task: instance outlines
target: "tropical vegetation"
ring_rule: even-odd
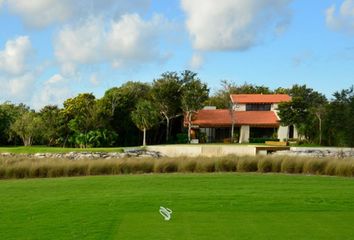
[[[225,80],[221,81],[221,88],[210,95],[208,86],[198,77],[197,73],[186,70],[180,73],[172,72],[165,72],[151,83],[133,82],[127,82],[119,86],[108,89],[102,98],[97,99],[92,93],[81,93],[74,97],[65,100],[62,106],[45,106],[41,109],[36,111],[30,108],[23,103],[17,104],[6,102],[0,104],[0,145],[16,146],[21,145],[29,146],[34,145],[87,148],[92,147],[135,146],[143,144],[184,143],[190,141],[190,134],[191,122],[196,112],[206,105],[211,105],[220,108],[230,108],[230,94],[249,93],[286,93],[292,97],[292,102],[279,104],[279,115],[284,125],[295,125],[299,133],[298,143],[314,144],[332,146],[354,146],[354,90],[353,86],[334,93],[331,99],[305,85],[295,85],[290,88],[278,88],[273,90],[265,86],[258,86],[246,83],[240,84]]]

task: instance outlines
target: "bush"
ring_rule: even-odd
[[[273,170],[273,164],[274,160],[270,158],[260,158],[257,165],[258,171],[259,172],[265,173],[270,172],[274,171]]]
[[[179,144],[183,144],[188,143],[188,134],[186,133],[180,133],[176,135],[178,145]]]
[[[290,158],[286,158],[282,161],[281,166],[281,172],[286,173],[299,173],[302,171],[302,167],[301,164],[297,163],[299,162],[299,160],[295,161],[297,160]],[[301,171],[300,170],[301,168]]]
[[[342,161],[338,161],[338,164],[336,166],[336,170],[335,172],[337,176],[352,177],[354,176],[354,163],[353,161],[343,160]]]
[[[99,175],[126,174],[157,173],[190,172],[208,173],[206,172],[259,172],[264,173],[273,172],[314,174],[325,175],[333,175],[349,177],[354,177],[354,158],[343,159],[325,158],[313,158],[287,157],[281,156],[277,157],[261,156],[229,156],[210,158],[200,157],[190,158],[186,157],[180,158],[168,158],[160,159],[146,158],[109,159],[94,160],[86,159],[79,160],[59,159],[27,159],[23,157],[14,157],[2,158],[0,161],[0,179],[17,178],[30,178],[61,177]]]
[[[249,143],[265,143],[267,141],[280,141],[279,139],[275,138],[249,138]]]
[[[196,172],[215,172],[215,161],[213,159],[209,158],[200,158],[202,159],[198,159],[196,167]]]
[[[272,159],[272,170],[271,172],[277,173],[281,172],[281,163],[282,165],[283,158],[279,157],[278,158],[274,157],[270,159]]]
[[[154,172],[159,173],[170,173],[177,172],[178,170],[178,166],[177,161],[176,161],[172,159],[163,159],[161,160],[155,160],[157,161],[154,168]]]
[[[178,172],[195,172],[197,167],[197,163],[195,159],[182,159],[178,165]]]
[[[237,164],[237,171],[242,172],[256,172],[258,169],[258,163],[257,158],[245,156],[241,158],[240,158]]]
[[[215,162],[215,171],[218,172],[235,172],[237,169],[237,164],[238,160],[236,156],[229,156],[218,159]]]
[[[326,170],[326,165],[327,167],[328,161],[325,159],[316,158],[314,159],[309,159],[309,160],[304,162],[303,169],[303,173],[310,174],[325,174]]]

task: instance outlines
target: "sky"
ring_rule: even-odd
[[[279,87],[290,87],[295,84],[305,84],[330,98],[334,92],[349,88],[354,82],[354,0],[181,0],[0,0],[0,103],[7,101],[15,103],[23,103],[37,110],[46,105],[61,105],[66,99],[85,92],[92,93],[99,99],[110,88],[120,86],[128,81],[151,82],[167,71],[181,72],[186,69],[196,72],[201,80],[208,84],[212,93],[219,89],[221,80],[227,80],[239,84],[245,83],[268,86],[272,89]]]

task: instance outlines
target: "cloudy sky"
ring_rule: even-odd
[[[179,71],[190,69],[198,73],[200,78],[209,85],[212,91],[218,88],[221,80],[229,80],[241,84],[245,82],[274,88],[279,87],[289,87],[295,84],[305,84],[329,96],[335,91],[350,87],[354,82],[354,0],[181,0],[0,0],[0,102],[9,101],[16,103],[22,102],[36,109],[48,104],[60,104],[66,99],[82,92],[92,92],[98,97],[102,96],[106,90],[130,80],[135,81],[150,82],[166,71]]]

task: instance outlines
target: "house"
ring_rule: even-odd
[[[231,139],[231,129],[234,129],[234,141],[242,143],[246,143],[255,138],[277,138],[281,141],[285,141],[291,138],[297,138],[297,132],[294,126],[281,126],[279,117],[277,113],[278,103],[291,101],[291,97],[286,94],[231,94],[230,99],[232,108],[228,109],[217,109],[214,107],[208,106],[203,109],[198,111],[194,116],[192,120],[192,127],[193,131],[205,136],[207,142],[221,142],[225,139]]]

